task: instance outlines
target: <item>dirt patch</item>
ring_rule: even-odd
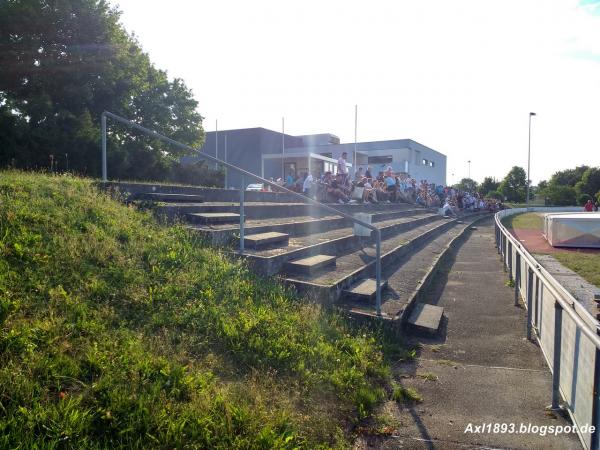
[[[514,237],[521,242],[530,253],[543,253],[547,254],[560,253],[575,253],[600,254],[600,249],[578,248],[570,248],[552,247],[545,238],[540,230],[530,229],[515,228],[509,230]]]

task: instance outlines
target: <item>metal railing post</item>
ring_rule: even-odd
[[[591,435],[591,449],[596,450],[600,449],[600,350],[596,346],[595,357],[595,365],[592,407],[592,424],[595,428],[595,432]]]
[[[532,306],[533,292],[533,270],[528,266],[527,291],[527,338],[530,342],[532,339],[532,316],[533,310],[532,312],[533,304]]]
[[[517,306],[519,305],[519,296],[520,292],[521,274],[520,255],[517,251],[516,253],[516,257],[515,278],[515,298],[514,305]],[[511,256],[511,260],[512,262],[512,258]]]
[[[513,270],[512,259],[512,249],[513,247],[511,242],[508,242],[507,245],[508,248],[507,253],[507,264],[509,279],[511,281],[513,281],[512,268]]]
[[[239,212],[240,224],[240,254],[244,254],[244,231],[245,213],[244,209],[245,191],[245,182],[243,174],[241,177],[240,192],[240,208]]]
[[[381,316],[381,233],[378,228],[376,231],[376,310],[377,316]]]
[[[560,394],[559,389],[560,385],[561,355],[562,329],[562,315],[563,309],[559,302],[555,300],[554,307],[554,336],[553,359],[552,386],[552,400],[551,409],[556,410],[560,408]]]
[[[102,181],[107,183],[107,119],[106,114],[102,113],[101,118],[101,151],[102,163],[101,161],[102,167]]]
[[[539,320],[540,312],[540,304],[541,300],[540,289],[540,281],[538,276],[536,276],[535,281],[535,328],[537,333],[539,334],[539,326],[540,318]]]

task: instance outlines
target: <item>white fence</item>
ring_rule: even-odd
[[[500,211],[495,216],[496,246],[511,279],[515,284],[515,303],[522,299],[527,309],[527,327],[526,331],[528,339],[537,339],[553,376],[552,408],[558,408],[562,398],[574,424],[578,426],[581,441],[585,449],[600,450],[600,354],[599,322],[555,279],[542,267],[510,232],[501,224],[501,219],[507,216],[528,211],[524,208]],[[535,207],[528,210],[542,212],[573,211],[581,211],[581,208],[553,208]],[[593,433],[588,429],[593,425],[597,431]]]

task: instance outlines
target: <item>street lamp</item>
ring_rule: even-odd
[[[530,193],[530,159],[531,137],[531,120],[532,116],[536,116],[536,112],[530,112],[529,115],[529,135],[528,152],[528,156],[527,179],[527,185],[526,202],[526,206],[527,210],[529,209]]]
[[[468,160],[468,176],[469,180],[471,178],[470,173],[470,168],[471,162],[472,161]]]

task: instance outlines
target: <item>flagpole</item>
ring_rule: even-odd
[[[218,120],[215,120],[215,158],[219,159],[218,158],[218,153],[217,155],[218,147]],[[215,161],[215,170],[217,170],[217,164]]]
[[[355,105],[355,126],[354,153],[353,160],[352,164],[354,172],[356,173],[358,169],[357,162],[357,111],[357,105]]]

